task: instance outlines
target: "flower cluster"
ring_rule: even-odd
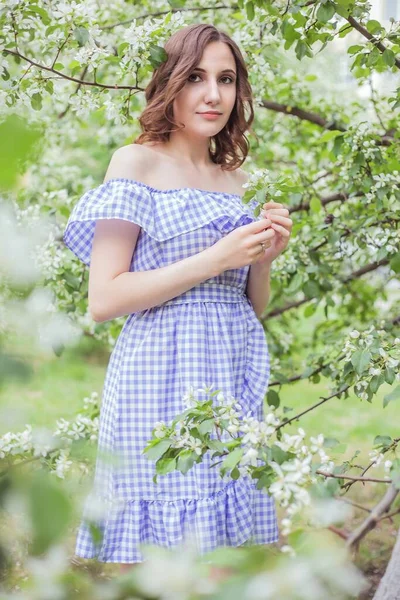
[[[73,462],[69,459],[71,447],[75,440],[85,439],[92,443],[96,442],[98,437],[99,421],[99,414],[98,393],[94,392],[88,397],[84,398],[84,410],[86,414],[79,413],[73,421],[68,421],[62,418],[57,421],[57,428],[53,434],[48,429],[39,427],[32,429],[31,425],[27,424],[26,429],[18,433],[9,432],[0,437],[0,459],[16,458],[20,461],[32,457],[41,458],[49,468],[51,473],[61,478],[65,478],[65,473],[71,469]],[[78,466],[87,473],[87,466],[84,462]]]
[[[306,506],[310,504],[309,486],[317,481],[317,477],[312,471],[312,460],[317,457],[315,468],[320,468],[329,473],[333,470],[334,464],[324,450],[324,437],[321,433],[316,437],[311,437],[308,446],[305,440],[305,431],[299,427],[297,434],[291,435],[285,432],[277,438],[277,428],[283,424],[274,406],[269,407],[261,421],[254,418],[250,411],[244,416],[243,408],[231,394],[225,394],[220,390],[214,390],[213,385],[195,389],[192,385],[183,396],[183,404],[188,408],[183,414],[179,415],[168,425],[162,421],[157,422],[153,430],[153,439],[148,442],[152,444],[167,438],[171,441],[170,448],[191,450],[199,457],[210,449],[207,436],[199,436],[196,419],[203,410],[203,419],[212,419],[214,424],[213,433],[218,427],[224,435],[219,436],[220,441],[238,440],[235,448],[241,448],[236,467],[241,476],[251,476],[254,469],[266,468],[273,471],[271,482],[266,489],[286,511],[282,524],[284,534],[290,533],[294,517]],[[265,460],[265,452],[271,452],[275,448],[280,450],[280,460],[275,459]],[[223,466],[220,473],[223,477]],[[211,398],[216,400],[210,403]]]
[[[344,361],[350,361],[354,360],[354,356],[361,351],[365,351],[363,355],[367,360],[363,368],[362,373],[356,371],[356,375],[358,379],[354,387],[355,393],[361,399],[366,401],[369,397],[367,391],[373,377],[381,377],[383,383],[386,377],[391,377],[391,372],[393,375],[393,380],[400,380],[400,375],[397,368],[400,362],[400,337],[393,340],[388,339],[388,333],[383,329],[377,329],[373,325],[362,332],[355,329],[351,331],[342,349],[345,354]]]

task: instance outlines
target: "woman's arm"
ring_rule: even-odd
[[[93,319],[98,323],[153,307],[180,295],[200,283],[221,273],[224,267],[218,263],[213,246],[197,254],[158,269],[130,272],[130,265],[140,231],[140,226],[134,223],[117,219],[99,220],[96,224],[93,242],[89,275],[89,288],[88,292],[89,310]],[[142,148],[138,147],[123,147],[114,152],[104,181],[114,177],[126,177],[142,181],[148,162],[143,160]]]
[[[93,319],[98,323],[156,306],[180,295],[200,283],[219,274],[220,270],[211,247],[199,253],[161,268],[144,271],[128,272],[132,255],[140,229],[136,224],[118,220],[108,220],[97,223],[93,245],[92,256],[89,279],[89,309]]]
[[[251,302],[251,303],[258,318],[260,318],[268,304],[270,293],[270,279],[271,263],[256,263],[250,266],[250,267],[246,289],[246,294]],[[243,169],[239,168],[235,170],[239,181],[242,185],[248,181],[248,174]]]
[[[272,265],[269,263],[265,263],[259,264],[255,263],[250,266],[247,285],[246,289],[246,293],[253,307],[256,314],[259,319],[268,305],[270,294],[270,274]]]

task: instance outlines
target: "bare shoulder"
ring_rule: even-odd
[[[114,178],[126,178],[141,181],[144,176],[145,178],[149,162],[149,158],[148,149],[142,145],[138,144],[129,144],[116,149],[112,156],[104,178],[104,183],[108,180]]]

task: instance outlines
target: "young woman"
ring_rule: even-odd
[[[241,52],[233,40],[210,24],[187,26],[173,35],[164,46],[169,59],[156,69],[146,91],[147,106],[139,119],[143,132],[132,144],[119,148],[113,155],[103,184],[85,193],[72,211],[64,236],[65,244],[90,268],[88,301],[92,318],[99,322],[129,315],[112,352],[105,380],[100,419],[99,446],[93,492],[87,502],[76,545],[77,556],[128,565],[144,561],[141,543],[172,547],[192,536],[201,554],[222,546],[239,546],[245,543],[268,544],[278,541],[278,529],[273,498],[255,488],[255,480],[243,476],[236,480],[220,476],[207,453],[185,476],[178,470],[159,477],[154,483],[155,465],[142,452],[158,420],[168,423],[185,408],[184,398],[190,389],[216,388],[240,401],[243,414],[263,419],[263,402],[270,374],[268,347],[262,325],[258,319],[267,301],[270,264],[288,244],[292,223],[281,204],[267,203],[268,214],[255,219],[252,204],[246,205],[241,201],[246,174],[240,168],[249,150],[244,134],[253,121],[250,85]],[[103,534],[102,541],[93,540],[87,519],[94,514],[93,498],[107,507],[97,522]]]

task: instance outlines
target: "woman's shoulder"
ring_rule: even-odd
[[[134,180],[141,181],[143,177],[145,177],[149,164],[149,158],[148,149],[142,145],[138,144],[129,144],[116,149],[113,153],[104,178],[104,183],[110,179],[119,178],[133,179]]]
[[[165,179],[165,174],[173,172],[165,164],[159,152],[144,144],[137,144],[133,143],[121,147],[115,150],[112,156],[104,178],[104,183],[111,179],[126,179],[133,180],[144,185],[151,186],[155,182],[162,182],[158,185],[154,184],[156,188],[163,185],[162,183]],[[249,174],[241,168],[238,168],[225,175],[228,188],[237,188],[239,196],[242,192],[242,185],[247,182]],[[181,183],[171,187],[187,187]]]

